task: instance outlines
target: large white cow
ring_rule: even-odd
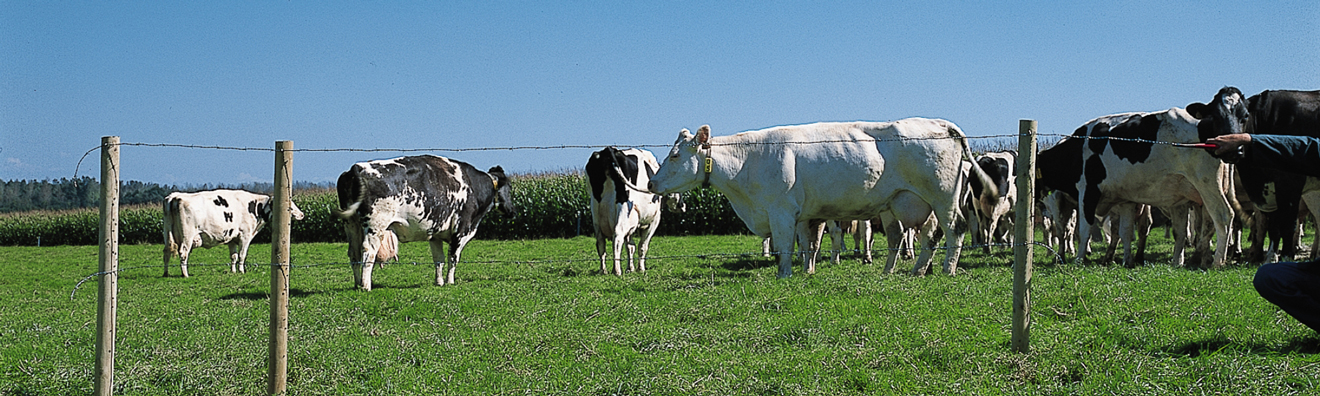
[[[483,172],[464,162],[430,155],[422,155],[358,163],[340,175],[337,184],[340,210],[337,214],[343,221],[349,244],[348,254],[353,266],[356,287],[369,291],[372,287],[372,272],[377,260],[381,259],[381,244],[393,245],[399,242],[428,241],[436,270],[435,285],[446,285],[446,265],[450,263],[447,274],[447,283],[454,284],[456,269],[463,247],[476,233],[480,221],[488,211],[498,204],[510,217],[515,214],[509,180],[499,166]],[[393,233],[397,239],[381,236],[386,233]],[[446,243],[450,252],[444,254]]]
[[[180,258],[182,277],[190,277],[187,266],[191,249],[198,247],[209,248],[223,244],[230,246],[231,272],[246,272],[245,263],[250,242],[269,219],[273,209],[270,196],[239,190],[212,190],[193,193],[174,192],[168,195],[163,203],[164,265],[164,276],[168,276],[168,264],[172,256],[177,253]],[[291,202],[291,212],[293,220],[301,220],[305,215]]]
[[[933,212],[949,238],[944,272],[954,274],[965,229],[959,226],[963,218],[958,199],[967,183],[961,172],[963,164],[974,160],[961,129],[947,120],[912,118],[891,122],[837,122],[777,127],[712,138],[709,126],[702,126],[695,135],[683,129],[664,164],[649,185],[653,192],[664,194],[682,192],[708,183],[727,197],[738,216],[757,236],[771,237],[776,252],[792,252],[794,243],[808,248],[814,235],[809,229],[813,220],[845,220],[873,218],[889,212],[905,224],[921,224]],[[792,275],[792,254],[780,254],[778,276],[784,278]],[[808,274],[814,272],[813,255],[808,252],[803,259]],[[975,175],[989,187],[989,178],[975,166]],[[920,258],[912,273],[922,275],[926,270]],[[934,254],[929,250],[922,250],[922,256]],[[992,187],[986,193],[998,194]]]
[[[651,239],[660,225],[662,200],[671,204],[671,210],[676,209],[677,197],[665,197],[640,190],[639,186],[645,186],[660,167],[654,156],[649,151],[637,149],[620,150],[613,147],[607,147],[592,154],[585,167],[591,190],[591,206],[594,234],[596,239],[602,274],[609,273],[606,262],[606,241],[612,242],[614,257],[614,275],[623,275],[620,260],[622,251],[627,245],[628,271],[646,271],[645,261]],[[634,236],[640,238],[640,253],[636,242],[632,240]]]

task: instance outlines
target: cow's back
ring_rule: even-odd
[[[494,195],[488,189],[470,188],[470,180],[480,180],[483,173],[466,163],[430,155],[424,155],[358,163],[350,169],[351,175],[341,175],[339,191],[341,208],[353,210],[346,214],[360,219],[384,217],[372,220],[394,225],[401,242],[425,240],[437,233],[453,233],[460,228],[458,219],[485,213],[480,203],[494,202]]]

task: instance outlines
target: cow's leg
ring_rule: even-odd
[[[182,277],[186,278],[190,277],[188,270],[188,262],[191,251],[193,247],[191,240],[187,240],[179,245],[179,252],[181,268]]]
[[[627,258],[627,266],[629,272],[636,272],[635,261],[637,253],[637,245],[635,240],[631,234],[624,241],[627,248],[628,257]]]
[[[445,273],[446,265],[449,261],[445,251],[446,245],[446,241],[438,238],[431,238],[428,242],[434,265],[435,265],[435,279],[434,284],[437,286],[444,286],[446,283]]]
[[[772,210],[771,223],[771,242],[775,251],[778,255],[778,278],[788,278],[792,276],[793,247],[797,240],[796,229],[796,222],[791,215],[780,210]]]
[[[927,273],[933,262],[937,241],[934,236],[935,230],[939,224],[933,220],[920,223],[914,248],[920,249],[920,253],[917,256],[911,274],[917,276],[923,276]]]
[[[459,236],[450,242],[450,253],[449,251],[450,264],[448,274],[448,283],[452,285],[456,282],[456,277],[455,277],[457,265],[460,260],[462,251],[466,244],[475,236],[476,232],[475,228]]]
[[[617,276],[622,275],[621,261],[621,257],[627,243],[627,235],[622,233],[618,233],[616,229],[616,233],[612,241],[614,261],[614,274]]]
[[[245,265],[249,247],[250,247],[251,238],[244,238],[240,240],[240,244],[238,248],[238,266],[239,272],[246,273],[246,267]]]
[[[1137,212],[1136,204],[1127,204],[1122,206],[1118,224],[1118,237],[1113,239],[1118,240],[1123,247],[1124,252],[1123,261],[1123,265],[1127,268],[1135,268],[1136,264],[1133,260],[1132,246],[1135,229]]]
[[[767,258],[772,257],[772,253],[771,238],[769,237],[764,237],[762,240],[762,251],[763,257]]]
[[[893,274],[895,270],[901,247],[902,236],[903,234],[901,224],[888,213],[884,213],[875,220],[884,230],[887,248],[886,253],[886,265],[882,272],[886,274]]]
[[[1137,264],[1145,264],[1145,258],[1144,254],[1146,248],[1147,236],[1150,232],[1153,223],[1152,214],[1153,208],[1149,205],[1141,205],[1140,209],[1137,213],[1136,226],[1137,236],[1137,245],[1134,259]]]
[[[608,274],[607,257],[606,253],[607,251],[607,244],[606,237],[601,232],[599,228],[595,228],[596,245],[599,259],[600,259],[600,267],[602,275]]]
[[[646,267],[645,263],[649,249],[649,243],[658,229],[659,221],[658,213],[656,219],[650,224],[641,229],[641,239],[639,256],[638,260],[639,272],[646,272]]]
[[[843,228],[838,221],[830,221],[829,224],[831,235],[833,249],[832,254],[832,264],[836,265],[840,264],[842,252],[847,248],[844,238],[844,232]]]
[[[855,243],[861,249],[863,249],[862,256],[862,260],[863,264],[873,264],[873,251],[874,247],[873,240],[873,235],[872,222],[869,220],[859,220],[858,223],[859,228],[858,233],[861,239]]]
[[[354,265],[355,285],[365,291],[370,291],[372,288],[372,274],[380,245],[383,241],[377,236],[381,232],[368,232],[364,229],[362,243],[362,256],[358,258]],[[382,232],[390,232],[386,230]]]
[[[821,246],[821,238],[825,225],[824,221],[818,220],[808,220],[806,221],[799,221],[795,224],[799,247],[802,249],[802,256],[804,263],[804,268],[807,274],[815,274],[815,262]]]
[[[1204,199],[1204,205],[1207,216],[1211,219],[1215,229],[1216,243],[1214,258],[1211,264],[1214,268],[1222,268],[1227,260],[1228,244],[1228,234],[1234,215],[1233,209],[1228,203],[1227,198],[1222,195],[1202,194],[1203,196],[1212,195],[1211,197]],[[1209,237],[1207,234],[1207,241]]]
[[[1178,205],[1166,212],[1170,220],[1170,229],[1172,230],[1174,239],[1174,246],[1172,254],[1172,265],[1176,267],[1181,267],[1185,266],[1185,251],[1190,236],[1189,225],[1189,207],[1186,205]]]
[[[163,266],[164,268],[163,277],[168,277],[168,269],[170,260],[173,255],[177,253],[178,245],[171,242],[169,234],[166,237],[165,245],[163,249]]]
[[[974,246],[983,246],[985,243],[981,229],[984,228],[983,221],[979,210],[973,205],[966,211],[968,212],[967,221],[969,230],[971,230],[971,244]],[[989,254],[988,246],[986,246],[986,253]]]

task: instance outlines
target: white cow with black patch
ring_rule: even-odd
[[[590,189],[593,226],[602,274],[610,273],[606,263],[607,240],[613,247],[614,259],[613,274],[622,275],[621,255],[626,245],[628,256],[628,271],[646,271],[645,261],[651,239],[658,228],[661,217],[661,206],[664,201],[675,203],[675,199],[641,190],[638,186],[645,186],[660,166],[650,151],[635,149],[620,150],[613,147],[607,147],[592,154],[585,167]],[[632,241],[635,236],[640,240],[640,250],[637,242]]]
[[[338,178],[337,189],[341,209],[336,215],[342,219],[349,242],[348,254],[352,263],[356,286],[368,292],[372,288],[371,275],[382,245],[394,242],[383,233],[394,233],[398,242],[428,241],[436,268],[435,285],[454,284],[457,264],[463,248],[475,235],[479,224],[485,214],[499,204],[510,217],[515,214],[509,181],[501,167],[495,166],[485,173],[466,163],[431,155],[423,155],[356,163]],[[446,243],[450,251],[445,255]]]
[[[778,277],[784,278],[792,275],[792,249],[795,242],[802,247],[812,247],[813,221],[867,219],[889,213],[905,224],[921,224],[933,213],[949,238],[944,270],[948,274],[955,273],[964,230],[960,198],[967,183],[961,169],[974,158],[960,129],[948,120],[911,118],[892,122],[832,122],[776,127],[728,136],[711,137],[709,126],[702,126],[696,135],[682,130],[666,161],[651,182],[650,191],[663,194],[682,192],[708,184],[726,196],[735,212],[757,236],[770,237],[776,252],[780,252]],[[923,249],[913,274],[924,275],[933,252]],[[814,272],[814,254],[807,253],[803,259],[808,273]],[[977,166],[973,175],[989,186],[988,177]],[[997,195],[997,191],[988,187],[988,194]]]
[[[980,193],[985,188],[975,177],[969,180],[972,193],[971,203],[973,215],[968,215],[971,230],[973,234],[973,244],[983,245],[985,253],[990,254],[990,244],[996,243],[997,229],[1001,232],[1012,230],[1013,222],[1013,210],[1016,203],[1016,151],[987,153],[977,158],[976,165],[980,167],[997,187],[1000,194],[992,197]],[[1008,233],[1004,237],[1007,243],[1012,243],[1012,234]]]
[[[197,247],[210,248],[222,244],[229,245],[232,272],[246,272],[245,262],[250,242],[269,219],[273,208],[270,196],[239,190],[213,190],[193,193],[174,192],[168,195],[163,203],[164,253],[164,276],[168,276],[168,264],[171,257],[177,253],[180,258],[182,277],[190,277],[187,266],[191,250]],[[291,212],[293,220],[301,220],[305,215],[291,202]]]

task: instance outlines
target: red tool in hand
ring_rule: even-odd
[[[1180,147],[1194,148],[1215,149],[1219,146],[1209,143],[1172,143],[1173,146]]]

